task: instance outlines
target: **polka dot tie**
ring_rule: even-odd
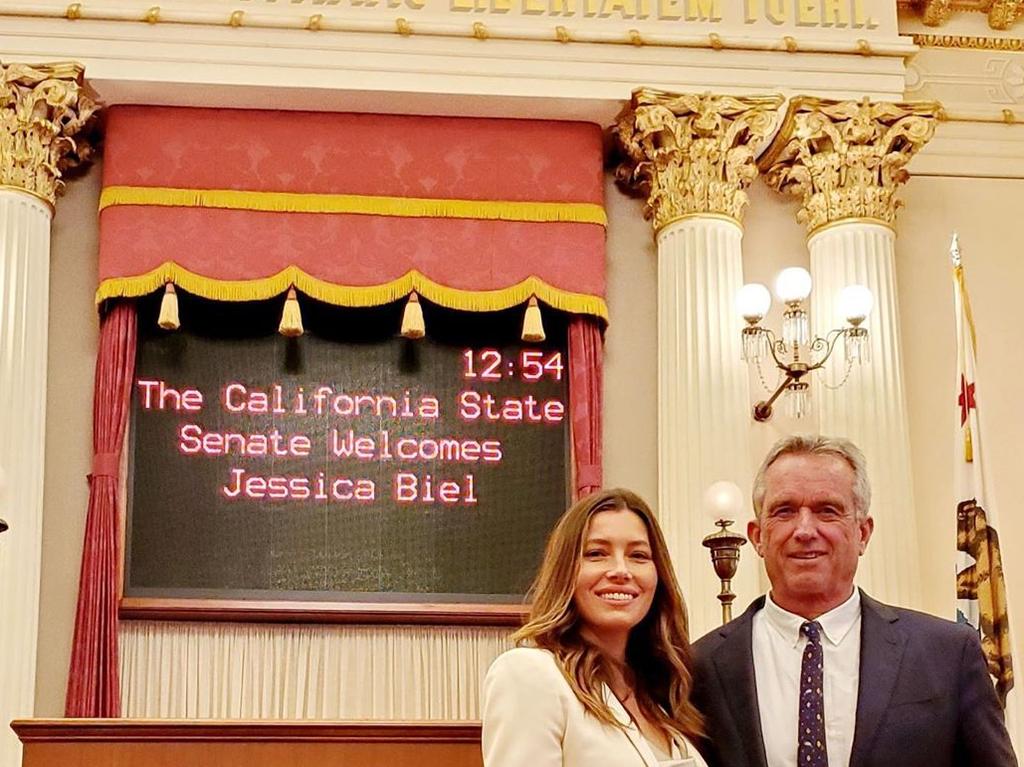
[[[823,652],[821,642],[821,626],[816,622],[804,622],[801,627],[801,631],[808,639],[802,658],[799,709],[798,755],[797,764],[801,767],[828,767],[824,713],[823,682]]]

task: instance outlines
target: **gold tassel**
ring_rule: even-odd
[[[425,327],[422,309],[416,292],[414,291],[409,296],[403,315],[401,327],[401,336],[410,339],[419,339],[425,337]]]
[[[161,302],[160,311],[158,319],[158,326],[165,330],[176,330],[180,328],[180,324],[178,302],[174,285],[172,282],[167,282],[165,286],[165,291]]]
[[[303,335],[304,331],[300,307],[297,298],[295,287],[290,287],[285,302],[279,327],[279,333],[284,336],[289,337],[297,337]]]
[[[528,303],[525,313],[521,337],[524,342],[541,342],[545,340],[546,336],[543,326],[542,317],[538,302],[536,296],[531,296]]]
[[[965,428],[964,439],[965,461],[969,463],[973,463],[973,445],[972,434],[970,424],[967,424]]]

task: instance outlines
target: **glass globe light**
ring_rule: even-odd
[[[750,283],[744,285],[737,294],[736,303],[737,310],[748,324],[756,324],[764,318],[771,306],[771,295],[766,286],[758,283]]]
[[[713,482],[706,490],[703,497],[703,505],[709,517],[715,522],[722,520],[734,521],[740,518],[744,504],[743,493],[735,483],[725,480]]]
[[[812,286],[811,276],[807,270],[801,267],[789,267],[781,271],[776,278],[775,287],[776,294],[785,304],[804,301],[809,296]]]
[[[839,297],[839,308],[842,315],[849,323],[856,326],[863,322],[870,313],[873,306],[873,295],[866,286],[854,284],[843,288]]]

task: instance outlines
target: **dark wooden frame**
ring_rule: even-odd
[[[529,603],[506,603],[462,602],[458,603],[402,602],[347,602],[151,597],[126,597],[124,593],[127,543],[127,473],[122,470],[119,510],[120,526],[120,547],[118,569],[119,618],[129,620],[158,620],[295,623],[396,625],[401,624],[430,625],[465,625],[519,627],[524,623],[530,607]],[[569,417],[567,425],[567,490],[571,494],[573,468],[572,450],[573,438],[572,421]]]
[[[520,626],[529,608],[522,604],[344,602],[276,601],[127,597],[120,598],[119,616],[124,619],[326,623],[403,624],[504,626]]]
[[[13,720],[11,727],[23,743],[47,741],[78,742],[107,740],[126,741],[219,741],[236,742],[299,741],[364,743],[371,742],[416,743],[480,743],[481,725],[479,721],[444,721],[440,720],[398,721],[353,720],[349,721],[253,720],[97,719],[35,719]]]
[[[11,726],[23,744],[23,763],[28,767],[178,767],[191,764],[226,767],[304,767],[309,764],[342,767],[366,767],[373,764],[394,767],[482,767],[480,722],[468,721],[297,721],[70,719],[15,720]]]

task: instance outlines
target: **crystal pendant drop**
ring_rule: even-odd
[[[862,364],[866,364],[870,362],[870,345],[868,342],[868,333],[866,328],[853,327],[847,330],[844,340],[845,358],[848,365],[854,362]]]
[[[809,412],[810,404],[810,395],[809,386],[806,382],[794,381],[789,384],[787,388],[787,397],[786,395],[788,413],[791,418],[800,419]]]
[[[747,327],[742,329],[742,360],[749,362],[754,362],[760,359],[767,351],[767,339],[765,335],[759,328],[751,327]]]
[[[807,314],[801,307],[794,307],[787,310],[783,315],[782,338],[786,346],[801,345],[807,345],[809,338],[809,326]]]

